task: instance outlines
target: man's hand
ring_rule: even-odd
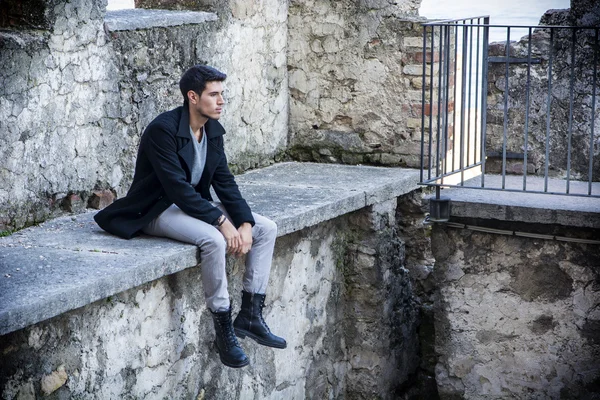
[[[242,239],[240,233],[228,219],[226,219],[221,226],[217,227],[224,237],[226,241],[227,245],[227,253],[238,255],[242,251],[243,247]],[[245,254],[244,252],[240,254]]]
[[[236,256],[240,256],[248,253],[252,245],[252,227],[250,223],[244,223],[236,230],[233,224],[227,219],[218,229],[223,235],[227,243],[227,252]]]
[[[250,251],[253,242],[252,233],[252,227],[250,223],[244,222],[238,229],[242,243],[242,247],[241,252],[239,255],[246,254]]]

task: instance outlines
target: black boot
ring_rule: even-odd
[[[233,368],[239,368],[249,364],[249,360],[243,350],[240,346],[234,333],[231,317],[231,307],[229,310],[220,312],[213,312],[211,311],[213,319],[216,335],[215,343],[221,359],[222,363]]]
[[[251,338],[261,345],[277,348],[286,348],[287,344],[285,339],[272,334],[269,328],[263,318],[262,311],[264,306],[265,294],[249,293],[242,290],[242,302],[241,309],[234,322],[234,327],[236,335],[242,339],[247,336]]]

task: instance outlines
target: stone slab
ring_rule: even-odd
[[[478,177],[470,180],[465,183],[466,188],[447,188],[442,190],[442,196],[451,198],[451,215],[461,217],[467,217],[542,224],[557,224],[567,226],[593,228],[600,228],[600,198],[562,195],[491,190],[472,189],[480,184],[482,178]],[[521,176],[506,176],[504,188],[514,190],[522,190],[523,180]],[[551,193],[565,193],[566,181],[559,179],[549,179],[547,189]],[[485,175],[485,186],[491,189],[502,189],[501,176],[491,175]],[[527,190],[544,190],[544,178],[528,177],[527,184]],[[577,194],[587,194],[587,183],[579,182],[571,182],[570,193]],[[600,195],[600,183],[593,183],[592,194]]]
[[[94,211],[71,217],[58,218],[0,239],[0,336],[167,275],[195,266],[199,261],[197,247],[170,240],[145,236],[124,240],[102,231],[93,220]],[[254,211],[272,218],[278,225],[280,236],[326,221],[375,203],[391,199],[417,189],[418,171],[410,169],[303,163],[283,163],[246,173],[237,177],[240,189]]]
[[[107,11],[104,20],[105,26],[108,31],[127,31],[141,29],[148,29],[158,27],[164,27],[185,25],[192,24],[200,24],[218,19],[217,14],[205,12],[185,11],[155,10],[147,9],[125,9],[123,10]]]

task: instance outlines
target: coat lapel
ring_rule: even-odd
[[[182,144],[178,151],[179,156],[184,160],[190,177],[195,155],[194,147],[190,136],[189,113],[188,107],[184,104],[181,115],[177,134],[178,142]],[[216,144],[215,139],[225,134],[225,131],[221,124],[216,120],[209,119],[204,126],[208,141],[207,157],[204,172],[212,177],[212,171],[215,167],[220,157],[224,154],[222,148]]]
[[[185,104],[182,108],[182,112],[179,123],[178,131],[176,135],[179,138],[178,143],[182,143],[181,147],[177,150],[180,157],[184,160],[185,164],[190,175],[191,175],[192,166],[194,161],[194,149],[189,130],[190,130],[189,121],[189,111]]]

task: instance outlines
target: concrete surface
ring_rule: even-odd
[[[594,228],[600,228],[600,198],[586,197],[567,195],[551,195],[539,193],[532,193],[505,191],[496,190],[501,188],[501,176],[491,175],[486,175],[485,186],[493,190],[480,190],[472,188],[480,185],[481,178],[477,177],[465,182],[465,188],[446,188],[441,191],[442,196],[451,198],[451,216],[466,217],[547,224],[558,224],[566,226]],[[548,179],[548,192],[565,193],[566,181],[558,179]],[[522,177],[506,175],[505,188],[512,190],[522,190]],[[527,182],[527,190],[544,190],[544,178],[528,177]],[[571,181],[570,193],[581,194],[587,193],[587,183]],[[592,194],[596,195],[600,194],[600,183],[595,182],[592,186]]]
[[[105,18],[105,26],[108,31],[122,31],[140,29],[146,29],[158,27],[176,26],[188,24],[199,24],[204,22],[217,20],[217,15],[213,13],[202,12],[184,11],[152,10],[146,9],[126,9],[122,10],[107,11]]]
[[[75,216],[59,218],[0,239],[0,336],[8,333],[170,274],[195,266],[199,261],[196,247],[169,240],[142,236],[127,241],[106,233],[99,228],[92,219],[95,211]],[[391,199],[417,189],[418,170],[323,164],[283,163],[238,176],[237,180],[241,190],[254,211],[270,217],[279,225],[279,237],[376,203]]]

